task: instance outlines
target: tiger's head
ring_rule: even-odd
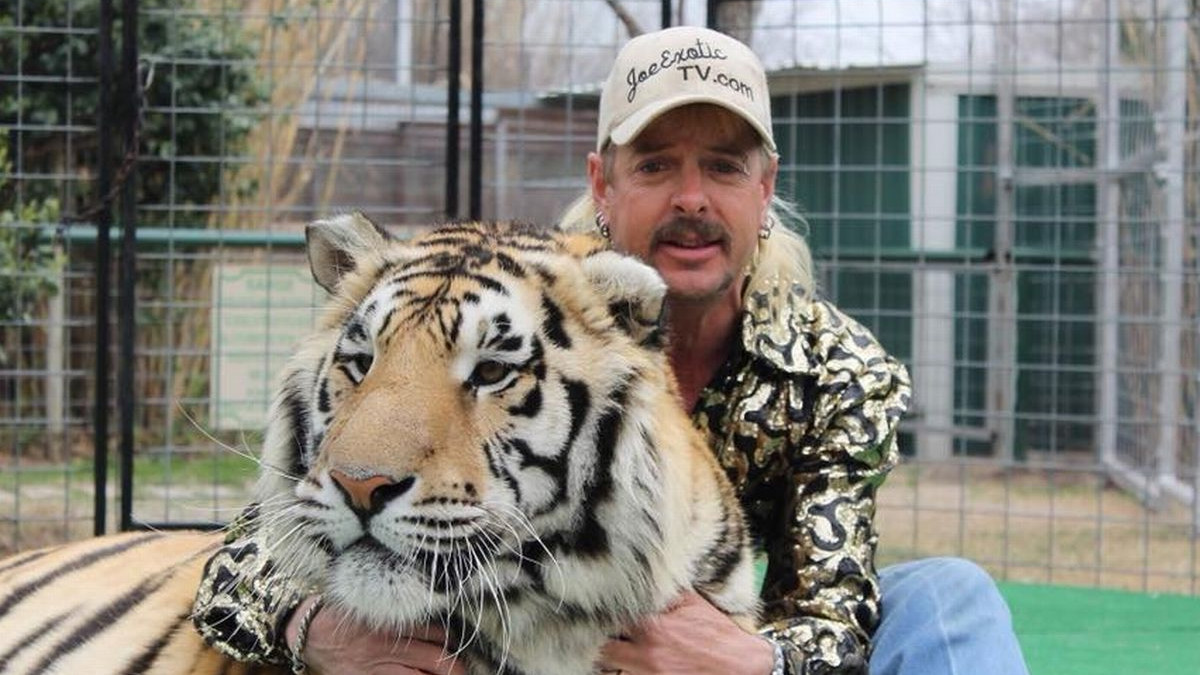
[[[259,485],[266,541],[288,573],[313,585],[363,619],[378,625],[396,625],[457,612],[484,623],[498,613],[511,624],[520,622],[522,603],[551,603],[558,611],[638,613],[686,584],[695,567],[686,557],[668,554],[696,514],[671,507],[690,486],[671,487],[662,476],[685,465],[671,454],[697,452],[696,437],[679,402],[663,348],[662,311],[666,286],[650,266],[609,250],[598,236],[547,231],[519,225],[455,224],[408,241],[399,242],[358,214],[315,223],[306,234],[314,279],[333,296],[330,312],[287,367],[263,448],[266,471]]]

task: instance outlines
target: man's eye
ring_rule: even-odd
[[[636,167],[639,173],[657,173],[665,169],[665,163],[659,160],[649,160],[641,163]]]
[[[486,360],[478,363],[475,367],[470,377],[470,383],[475,387],[493,385],[499,383],[512,369],[512,365],[492,360]]]
[[[719,161],[713,162],[712,167],[715,172],[725,174],[743,174],[745,171],[742,165],[734,162],[721,160]]]

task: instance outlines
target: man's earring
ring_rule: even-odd
[[[760,239],[764,240],[769,239],[776,223],[775,215],[768,213],[765,217],[760,229],[759,234]]]
[[[608,223],[602,212],[596,210],[594,217],[594,223],[599,233],[606,239],[611,239],[611,231]]]

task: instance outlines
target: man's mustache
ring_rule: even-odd
[[[701,219],[679,217],[675,218],[660,226],[654,233],[651,244],[655,246],[665,241],[696,240],[707,242],[718,242],[725,244],[728,239],[728,234],[723,226],[717,223]]]

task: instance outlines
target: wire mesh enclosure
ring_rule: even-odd
[[[124,0],[8,0],[0,4],[0,313],[0,553],[123,527],[218,525],[247,501],[264,417],[279,366],[325,302],[303,262],[303,224],[323,215],[359,208],[399,235],[451,218],[517,219],[548,224],[584,189],[584,161],[594,142],[599,86],[617,50],[631,35],[667,25],[708,24],[744,40],[760,54],[769,72],[782,195],[800,205],[825,294],[872,329],[915,376],[916,406],[902,427],[905,461],[880,492],[881,563],[934,554],[966,554],[1003,578],[1194,593],[1200,592],[1200,168],[1200,10],[1194,0],[676,0],[387,0]]]

